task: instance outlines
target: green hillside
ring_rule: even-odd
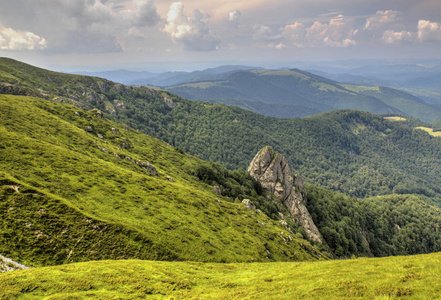
[[[391,122],[370,114],[357,111],[337,111],[303,119],[278,119],[260,116],[240,109],[214,104],[192,102],[172,95],[143,88],[129,88],[100,79],[74,76],[77,91],[108,99],[107,116],[156,135],[181,148],[175,148],[122,124],[113,123],[98,109],[84,111],[73,106],[31,97],[0,95],[0,215],[0,253],[19,262],[33,266],[50,265],[92,260],[133,258],[155,260],[187,260],[207,262],[237,262],[311,260],[327,257],[321,250],[328,249],[334,257],[399,255],[441,251],[439,235],[440,211],[425,202],[439,204],[439,140],[421,131],[411,129],[406,122]],[[182,148],[190,146],[189,150],[203,156],[211,151],[226,160],[242,158],[236,166],[246,166],[261,143],[281,148],[294,165],[293,169],[311,182],[316,181],[335,190],[346,190],[351,195],[363,196],[395,193],[416,195],[394,195],[365,199],[352,198],[311,185],[308,186],[308,208],[327,245],[317,247],[302,238],[306,236],[302,228],[292,222],[280,222],[280,212],[287,216],[287,208],[280,203],[268,200],[262,187],[244,169],[228,170],[217,163],[208,163],[184,153]],[[59,100],[59,88],[74,91],[70,84],[71,76],[49,72],[30,83],[24,80],[14,91],[33,90],[46,94],[48,99]],[[103,103],[90,103],[73,92],[62,96],[80,106],[101,107]],[[52,94],[38,87],[36,81],[44,85],[56,75],[66,86],[53,86]],[[263,213],[248,209],[240,202],[249,198]],[[411,163],[416,158],[420,164]]]
[[[263,147],[269,145],[286,156],[291,167],[304,177],[306,182],[341,192],[350,196],[362,197],[392,194],[418,194],[431,203],[441,204],[441,189],[439,185],[441,178],[441,141],[420,130],[415,130],[404,124],[394,123],[366,112],[345,110],[328,112],[302,119],[279,119],[263,116],[235,107],[190,101],[165,92],[155,91],[145,88],[128,87],[97,78],[51,72],[40,69],[8,59],[1,59],[0,76],[5,93],[45,94],[48,99],[64,102],[72,102],[79,106],[102,109],[109,117],[167,142],[203,159],[219,162],[230,169],[246,168],[253,157]]]
[[[412,95],[391,88],[377,87],[368,87],[343,84],[297,69],[288,70],[260,70],[240,71],[230,74],[219,80],[215,78],[205,81],[179,84],[179,85],[167,87],[168,91],[188,99],[231,104],[270,116],[279,117],[300,117],[337,109],[358,109],[377,114],[398,113],[418,118],[424,121],[433,121],[441,118],[441,112]],[[265,109],[262,104],[272,105],[272,109]],[[247,106],[242,105],[245,101]]]
[[[235,200],[213,193],[213,187],[202,182],[195,175],[201,168],[210,169],[211,165],[170,146],[163,142],[122,125],[106,120],[98,110],[82,111],[75,107],[36,98],[18,96],[0,95],[0,225],[0,253],[25,265],[36,266],[102,259],[190,260],[195,261],[231,262],[313,260],[323,256],[318,249],[289,231],[277,221],[271,219],[262,213],[248,209],[241,203],[231,203]],[[232,196],[252,199],[257,204],[264,199],[255,188],[256,184],[248,174],[224,170],[224,178]],[[265,210],[265,202],[259,206]]]
[[[0,298],[5,299],[81,299],[239,299],[390,299],[439,299],[441,295],[440,285],[441,263],[441,253],[426,255],[367,259],[339,260],[322,262],[229,264],[197,263],[191,262],[157,262],[132,260],[79,263],[62,266],[40,268],[0,274]]]

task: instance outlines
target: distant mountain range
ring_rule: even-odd
[[[414,64],[408,64],[404,65],[381,65],[361,67],[349,70],[332,70],[328,72],[321,70],[310,70],[311,73],[344,83],[371,86],[384,86],[400,90],[411,94],[423,100],[440,110],[441,106],[441,66],[427,67]]]
[[[99,72],[78,72],[75,74],[90,76],[94,76],[107,79],[116,82],[128,85],[141,85],[166,86],[209,79],[217,78],[219,79],[224,77],[227,75],[216,77],[216,75],[242,70],[248,70],[255,69],[255,67],[236,65],[227,65],[223,66],[190,72],[178,71],[165,72],[161,73],[141,72],[125,70],[118,70]]]
[[[288,69],[272,70],[240,65],[231,65],[191,72],[177,72],[155,73],[127,71],[123,70],[93,73],[84,72],[81,74],[96,76],[129,85],[138,85],[157,86],[189,99],[237,106],[261,114],[283,118],[302,117],[336,109],[359,109],[378,114],[400,114],[414,117],[429,122],[441,119],[441,89],[437,92],[441,79],[441,70],[440,66],[431,68],[412,64],[400,65],[376,65],[353,68],[342,73],[330,73],[313,70],[309,72],[296,69]],[[340,69],[331,69],[336,72]]]
[[[209,80],[187,83],[166,87],[170,92],[192,100],[207,101],[239,106],[266,115],[285,118],[300,117],[337,109],[358,109],[378,114],[387,114],[391,113],[407,115],[426,121],[433,121],[441,118],[441,111],[412,95],[395,89],[378,86],[366,86],[340,83],[308,72],[296,69],[276,70],[260,70],[239,71],[217,75],[223,78],[213,78]]]

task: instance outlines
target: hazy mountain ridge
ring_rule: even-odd
[[[311,70],[312,73],[334,80],[344,83],[369,86],[381,86],[388,87],[414,95],[440,110],[441,100],[440,78],[441,72],[439,66],[431,67],[411,64],[405,65],[378,65],[374,67],[364,67],[346,70],[335,70],[331,73],[321,71]]]
[[[425,67],[414,64],[401,64],[393,65],[383,64],[346,69],[335,69],[333,74],[320,71],[302,71],[298,69],[285,69],[272,70],[236,65],[231,65],[191,72],[177,72],[155,73],[126,71],[125,70],[93,73],[83,72],[82,74],[102,77],[125,84],[138,85],[153,85],[166,87],[174,93],[186,98],[224,104],[233,105],[266,115],[284,118],[306,116],[333,109],[350,108],[357,108],[376,113],[397,113],[415,117],[427,121],[433,121],[440,118],[438,82],[437,77],[441,72],[435,67]],[[290,70],[303,74],[303,80],[308,77],[314,82],[309,88],[304,85],[300,85],[292,80],[282,80],[280,74],[287,75]],[[379,93],[369,94],[352,90],[353,96],[347,96],[344,84],[348,84],[377,87]],[[383,86],[403,91],[395,101],[389,102],[387,92],[383,93]],[[261,75],[267,73],[266,80],[253,82],[257,78],[244,78],[243,72]],[[280,75],[272,79],[271,73]],[[241,73],[239,79],[234,73]],[[398,95],[398,91],[393,94]]]
[[[206,79],[210,80],[224,78],[230,73],[239,70],[247,70],[256,69],[254,67],[239,65],[226,65],[222,66],[189,72],[181,71],[172,71],[155,73],[144,71],[116,70],[97,72],[82,71],[74,73],[79,75],[94,76],[107,79],[119,83],[129,85],[146,85],[163,86],[174,85],[186,82],[191,82],[200,81]]]
[[[238,99],[246,101],[253,111],[257,111],[267,115],[279,117],[294,117],[310,115],[311,111],[327,111],[335,109],[359,109],[378,114],[398,113],[415,117],[427,121],[432,121],[441,118],[441,112],[412,95],[398,91],[394,92],[394,100],[390,100],[389,95],[394,91],[376,86],[377,93],[368,93],[363,86],[351,87],[350,89],[344,84],[307,72],[296,69],[276,70],[264,70],[238,71],[230,74],[225,78],[218,80],[214,78],[208,81],[201,81],[167,87],[166,89],[180,96],[194,100],[203,100],[207,99],[211,102],[229,103],[243,107]],[[262,102],[276,106],[280,104],[285,106],[285,111],[283,115],[278,114],[276,110],[265,111],[258,108],[258,102],[254,108],[252,101]]]

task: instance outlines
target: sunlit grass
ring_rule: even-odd
[[[437,299],[441,297],[441,253],[436,254],[368,259],[364,258],[360,259],[319,262],[226,264],[182,262],[162,262],[131,260],[90,262],[12,272],[0,275],[0,298],[5,299],[16,297],[23,299],[41,298],[56,299],[81,299],[85,298],[108,299],[138,299],[142,298],[155,299],[398,299]]]
[[[418,129],[423,130],[427,132],[431,135],[437,137],[441,137],[441,131],[434,131],[434,129],[426,127],[416,127],[416,129]]]
[[[406,121],[406,118],[401,117],[397,116],[390,116],[388,117],[384,117],[384,119],[386,119],[390,121]]]

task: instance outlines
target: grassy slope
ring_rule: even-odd
[[[441,277],[441,253],[402,257],[397,257],[300,263],[273,263],[227,264],[176,262],[158,262],[131,260],[123,261],[108,261],[81,263],[62,266],[26,270],[0,274],[0,298],[5,299],[31,299],[35,298],[54,299],[82,299],[86,298],[103,299],[119,298],[123,299],[261,299],[437,299],[441,297],[440,283]]]
[[[285,240],[289,233],[264,215],[248,210],[241,204],[229,203],[227,199],[212,192],[210,188],[191,175],[196,167],[207,163],[186,154],[182,154],[166,144],[127,127],[98,117],[96,111],[83,112],[73,107],[35,98],[16,96],[0,95],[0,191],[2,201],[0,207],[0,253],[28,265],[43,265],[108,258],[130,258],[209,261],[251,261],[315,259],[317,256],[307,242],[294,237],[292,241]],[[156,166],[159,175],[155,176],[134,163],[139,160],[148,161]],[[91,132],[85,132],[88,127],[93,128]]]

